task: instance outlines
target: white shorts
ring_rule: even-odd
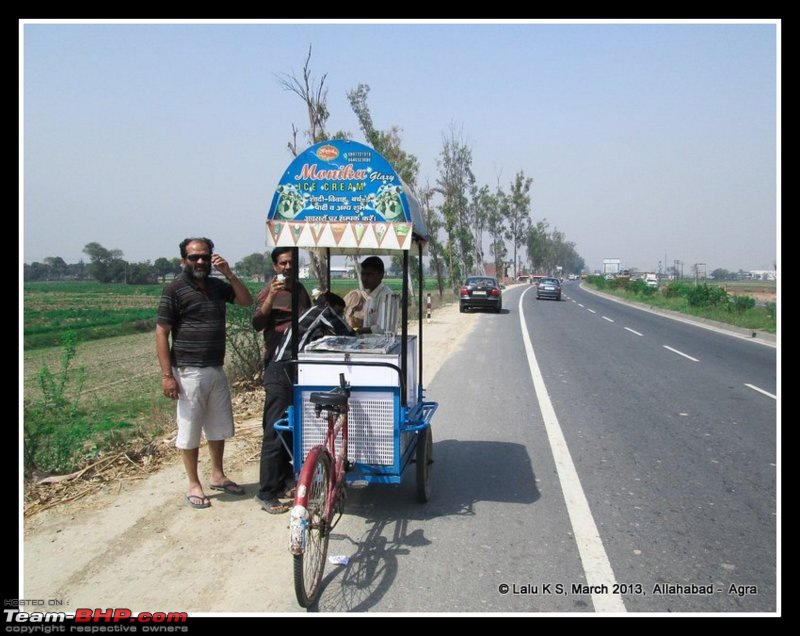
[[[202,430],[206,439],[213,441],[223,440],[234,435],[234,427],[231,400],[227,379],[223,367],[181,367],[172,369],[179,385],[179,397],[177,407],[177,421],[178,433],[175,446],[180,449],[192,449],[199,448]]]

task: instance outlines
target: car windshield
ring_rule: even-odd
[[[472,286],[497,286],[495,280],[491,278],[478,277],[474,278],[468,278],[465,285]]]
[[[556,284],[560,284],[559,280],[554,278],[544,278],[540,280],[540,284],[547,284],[551,285]]]

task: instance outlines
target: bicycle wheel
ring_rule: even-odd
[[[432,434],[431,427],[429,426],[419,432],[416,449],[415,464],[416,462],[416,486],[417,500],[422,503],[426,502],[430,499],[433,456],[432,445]]]
[[[321,451],[314,457],[310,457],[305,461],[314,461],[313,469],[309,473],[308,484],[301,481],[298,485],[298,490],[305,486],[308,493],[306,540],[304,553],[294,556],[294,579],[295,591],[298,602],[302,607],[309,607],[318,599],[327,553],[329,537],[329,520],[323,518],[329,490],[330,472],[331,467],[329,454],[325,451]]]

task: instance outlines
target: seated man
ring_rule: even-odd
[[[382,259],[376,256],[372,256],[365,259],[361,264],[361,281],[366,294],[366,301],[363,306],[363,321],[360,327],[355,323],[358,333],[371,333],[376,334],[395,333],[398,313],[396,299],[391,289],[382,282],[384,275],[384,264]]]
[[[290,507],[279,500],[294,497],[293,491],[294,479],[290,455],[274,428],[274,423],[284,417],[286,410],[292,403],[292,381],[287,361],[291,360],[291,328],[284,333],[272,360],[265,371],[264,382],[266,397],[260,469],[260,487],[256,499],[265,511],[274,515],[288,511]],[[302,351],[311,342],[327,335],[353,335],[354,333],[341,316],[345,306],[344,299],[330,292],[322,292],[315,304],[298,318],[298,331],[300,335],[298,350]],[[285,433],[284,441],[291,447],[291,434]]]

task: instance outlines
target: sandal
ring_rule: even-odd
[[[291,506],[281,503],[279,499],[276,498],[266,501],[258,497],[256,498],[263,510],[270,514],[281,514],[289,511]]]
[[[294,500],[296,493],[296,485],[290,487],[286,489],[282,496],[282,498],[290,499]]]
[[[225,482],[227,483],[216,485],[210,483],[210,489],[217,491],[221,491],[227,494],[234,495],[242,495],[246,494],[245,489],[236,483],[232,481]]]
[[[189,506],[195,509],[203,509],[211,507],[211,502],[207,496],[193,495],[186,495],[186,500]]]

